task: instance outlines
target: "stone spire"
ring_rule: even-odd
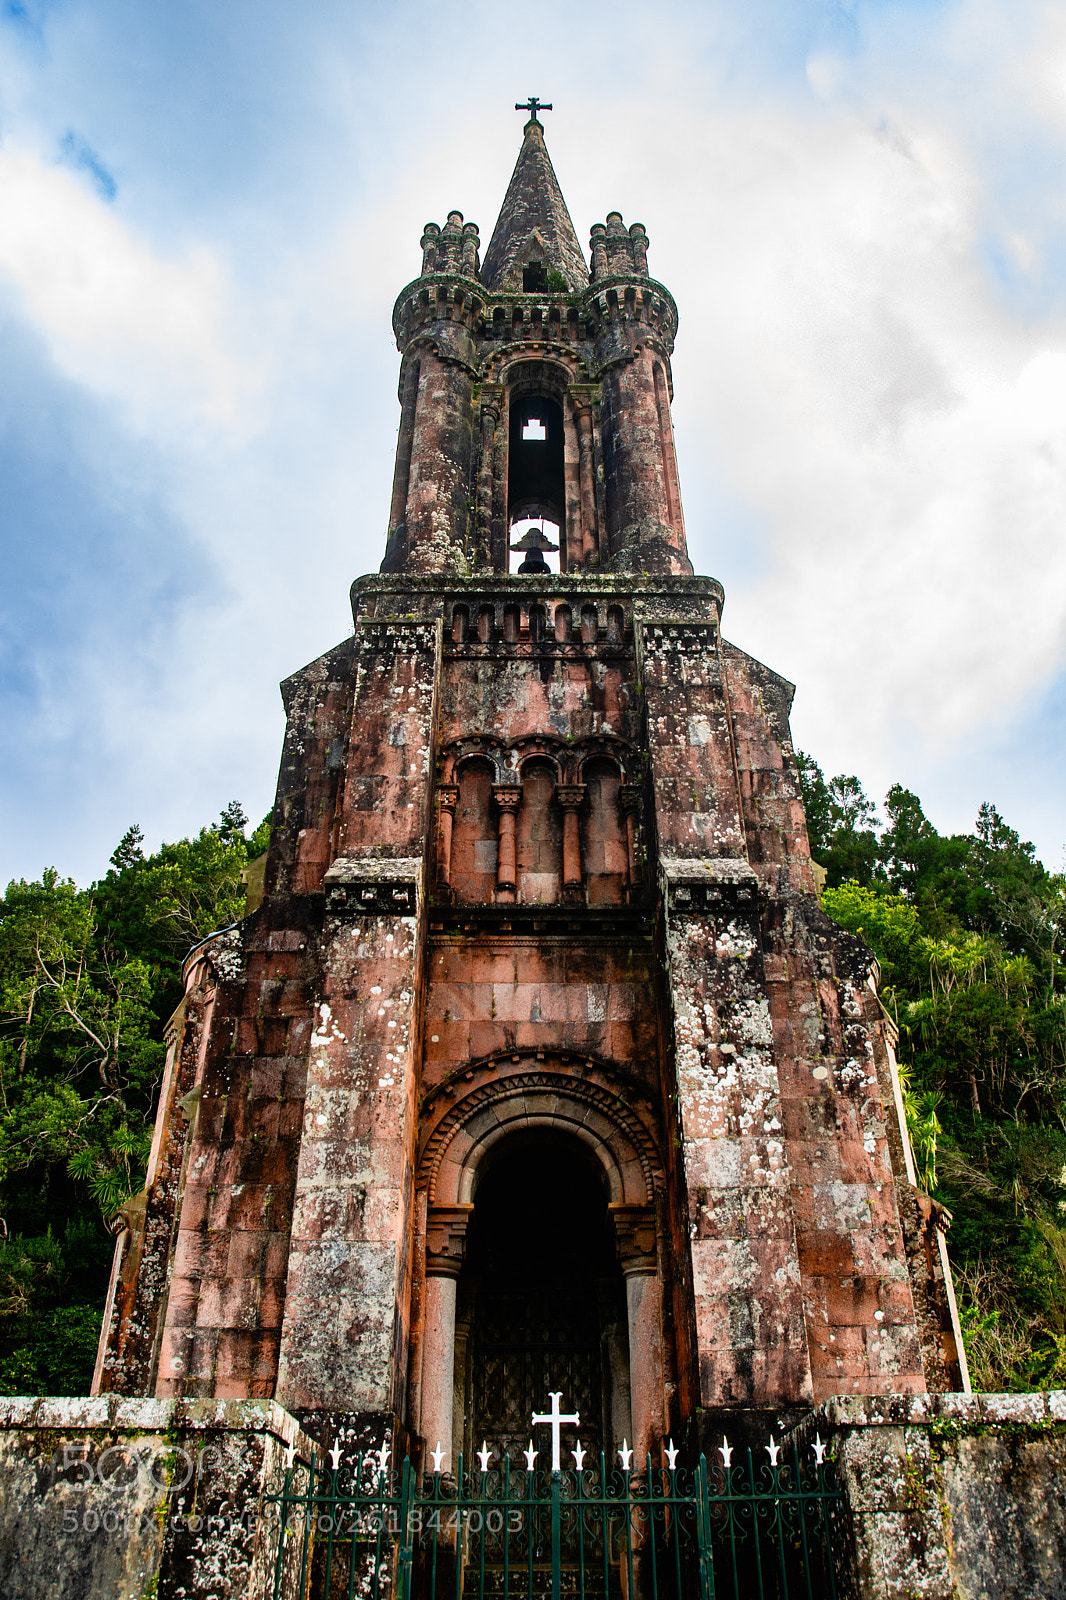
[[[523,270],[536,262],[563,275],[570,290],[578,293],[589,285],[589,272],[569,213],[545,145],[543,127],[534,115],[525,125],[523,142],[481,270],[481,280],[488,290],[523,289]]]

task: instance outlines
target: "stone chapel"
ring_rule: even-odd
[[[313,1438],[390,1439],[413,1454],[525,1446],[531,1412],[560,1390],[589,1447],[658,1452],[666,1434],[696,1447],[721,1421],[797,1415],[828,1396],[915,1395],[964,1387],[946,1252],[915,1185],[891,1040],[871,953],[820,911],[788,723],[793,686],[722,635],[723,587],[689,564],[671,416],[676,303],[649,271],[646,229],[611,211],[580,246],[531,100],[520,153],[487,249],[459,210],[423,230],[421,271],[395,301],[401,422],[382,570],[352,585],[353,635],[283,683],[287,725],[261,904],[189,953],[184,1002],[174,1018],[147,1181],[119,1240],[94,1392],[131,1396],[277,1400]]]

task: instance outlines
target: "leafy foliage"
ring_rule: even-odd
[[[957,1267],[960,1311],[975,1386],[1017,1390],[1066,1382],[1066,999],[1062,948],[1066,937],[1066,882],[1048,871],[992,806],[982,805],[973,834],[944,837],[928,822],[918,796],[896,784],[886,795],[883,822],[854,776],[826,780],[812,757],[798,757],[813,856],[828,871],[822,906],[836,922],[867,940],[881,964],[881,998],[900,1028],[900,1073],[919,1182],[956,1215],[949,1243]]]
[[[191,944],[244,914],[243,867],[267,846],[269,822],[246,838],[247,817],[234,801],[214,826],[145,857],[141,829],[130,827],[116,848],[106,877],[85,891],[50,868],[37,882],[11,882],[0,904],[0,1393],[88,1391],[112,1249],[108,1225],[143,1182],[151,1141],[154,1105],[165,1057],[163,1029],[181,996],[180,967]]]

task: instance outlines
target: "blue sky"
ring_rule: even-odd
[[[797,683],[794,734],[831,771],[857,771],[876,797],[894,780],[916,789],[939,828],[966,828],[988,798],[1058,867],[1064,847],[1066,577],[1066,7],[1024,0],[918,4],[663,3],[654,17],[631,3],[514,5],[157,4],[11,1],[0,8],[0,736],[0,875],[34,876],[51,863],[85,883],[99,873],[128,823],[139,821],[151,846],[198,828],[234,796],[258,819],[272,802],[282,727],[278,681],[346,635],[349,582],[381,559],[398,413],[391,301],[418,269],[421,225],[458,205],[488,239],[521,136],[515,99],[549,98],[548,143],[581,239],[613,207],[648,226],[651,267],[680,303],[674,411],[690,546],[696,565],[726,583],[728,635]]]

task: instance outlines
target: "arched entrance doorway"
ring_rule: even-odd
[[[461,1406],[461,1431],[466,1459],[485,1439],[517,1465],[530,1437],[530,1416],[548,1407],[550,1391],[562,1392],[565,1411],[580,1414],[579,1436],[592,1458],[632,1432],[626,1292],[608,1211],[608,1196],[603,1169],[582,1141],[550,1127],[517,1131],[495,1144],[479,1175],[456,1303],[456,1387]]]
[[[531,1410],[544,1410],[550,1389],[561,1389],[566,1406],[582,1415],[582,1443],[613,1450],[625,1435],[640,1458],[662,1435],[666,1412],[662,1292],[664,1244],[656,1218],[656,1196],[662,1181],[655,1126],[645,1096],[619,1094],[610,1065],[562,1053],[501,1053],[459,1070],[423,1103],[420,1120],[419,1184],[425,1241],[416,1283],[411,1351],[411,1426],[428,1451],[439,1443],[452,1469],[473,1445],[528,1443]],[[588,1401],[575,1401],[567,1390],[581,1385]]]

